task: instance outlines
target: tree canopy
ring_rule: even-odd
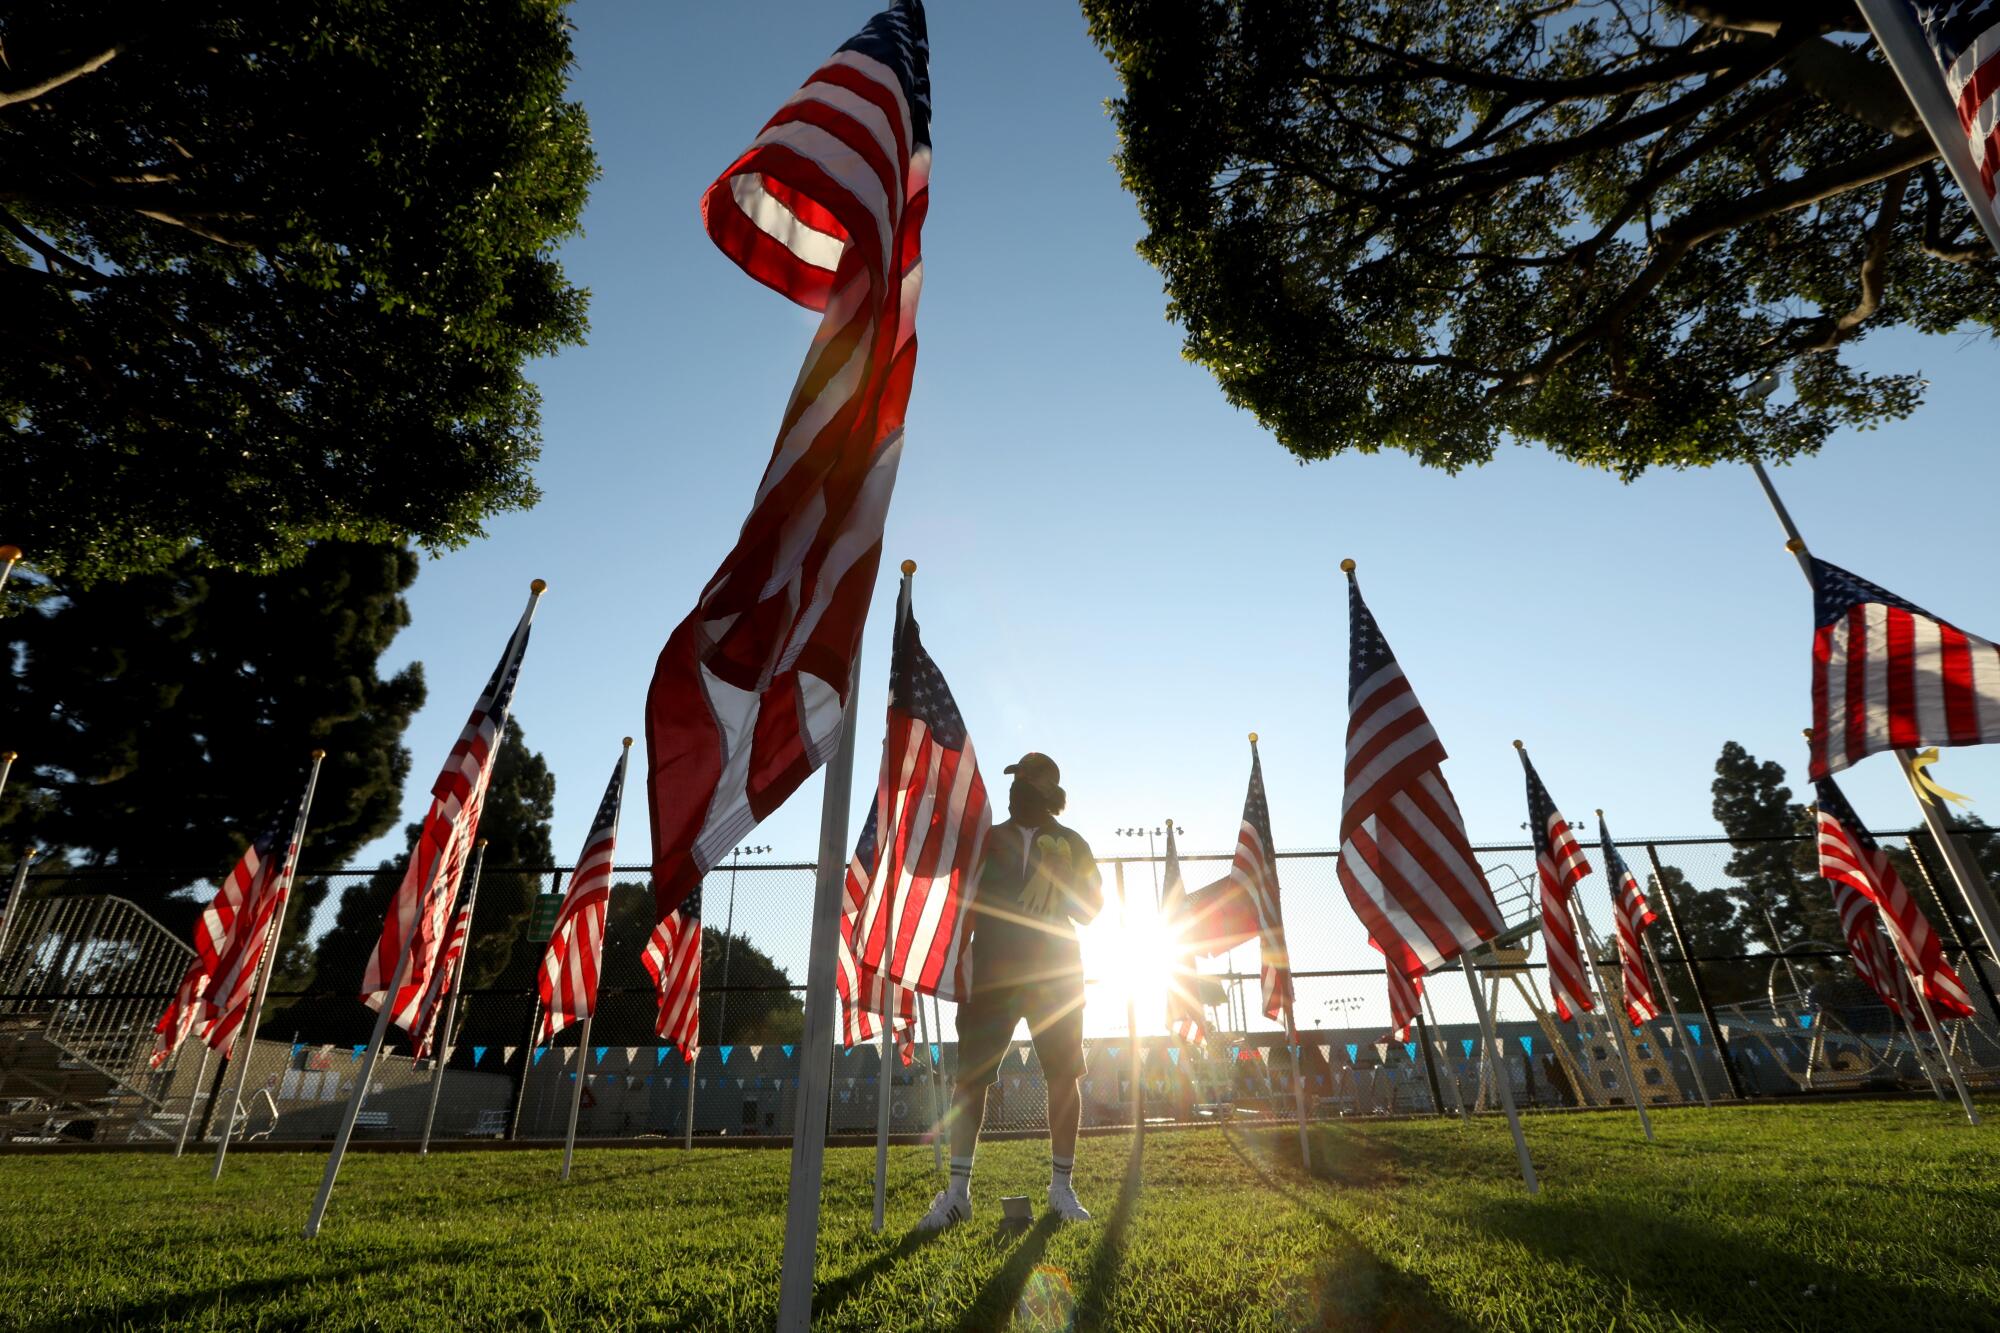
[[[0,806],[0,855],[10,859],[31,843],[74,865],[156,872],[121,888],[181,936],[198,903],[175,892],[215,881],[272,819],[294,811],[312,748],[327,750],[302,856],[310,866],[340,865],[395,824],[411,759],[401,737],[426,695],[421,668],[414,664],[384,679],[379,659],[410,618],[404,594],[417,574],[417,559],[407,551],[329,541],[315,546],[298,566],[271,576],[198,569],[186,557],[167,573],[81,588],[50,582],[23,613],[0,621],[0,640],[14,669],[0,679],[0,710],[8,719],[8,744],[21,753]],[[295,910],[308,917],[324,886],[306,882]]]
[[[450,547],[478,534],[482,517],[535,501],[528,469],[539,448],[538,397],[521,363],[583,338],[585,294],[567,281],[552,248],[575,229],[595,165],[583,110],[564,96],[572,54],[561,0],[444,0],[407,6],[331,0],[252,5],[214,0],[164,7],[119,0],[22,0],[0,16],[0,432],[8,456],[0,529],[42,571],[84,581],[159,570],[190,554],[201,564],[249,571],[292,563],[325,537]]]
[[[1631,477],[1648,467],[1790,456],[1818,449],[1832,431],[1907,416],[1922,397],[1917,369],[1864,370],[1852,348],[1875,329],[2000,329],[2000,268],[1850,0],[1596,0],[1428,0],[1257,4],[1204,0],[1082,0],[1092,35],[1120,74],[1118,163],[1147,228],[1139,251],[1161,271],[1186,352],[1302,460],[1393,447],[1449,471],[1488,461],[1502,439],[1542,443],[1564,457]],[[1745,390],[1775,372],[1790,391],[1746,398]]]

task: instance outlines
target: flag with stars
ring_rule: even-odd
[[[1540,891],[1541,925],[1548,962],[1549,987],[1558,1018],[1569,1022],[1577,1011],[1592,1011],[1595,1006],[1588,983],[1584,954],[1573,901],[1573,887],[1592,870],[1575,837],[1538,776],[1524,748],[1518,750],[1525,771],[1531,835],[1534,839]]]
[[[699,886],[657,924],[643,952],[643,962],[656,981],[659,997],[656,1025],[657,1034],[678,1047],[691,1068],[700,1047],[699,1030],[702,938],[703,934],[701,893]]]
[[[593,1014],[598,990],[605,926],[629,750],[625,749],[617,761],[585,843],[585,849],[571,875],[568,892],[555,923],[539,971],[538,983],[543,1019],[538,1042],[548,1044],[566,1025]]]
[[[1460,811],[1441,770],[1446,751],[1361,594],[1349,568],[1350,618],[1349,707],[1338,873],[1346,898],[1393,970],[1406,977],[1420,977],[1499,934],[1504,927],[1499,909],[1471,850]]]
[[[822,315],[740,536],[659,655],[647,700],[648,789],[656,917],[668,916],[730,848],[785,801],[835,751],[879,562],[883,530],[899,463],[916,356],[914,326],[922,275],[920,234],[928,206],[931,107],[925,16],[920,0],[898,0],[825,61],[777,110],[747,149],[702,197],[702,217],[711,240],[752,278]],[[655,975],[665,1005],[666,978]]]
[[[1617,943],[1621,966],[1621,977],[1628,1017],[1636,1025],[1656,1019],[1660,1011],[1645,965],[1642,950],[1642,933],[1658,919],[1650,908],[1639,884],[1612,838],[1600,811],[1599,824],[1601,847],[1607,874],[1613,885]]]
[[[966,993],[969,952],[963,947],[967,910],[991,821],[990,803],[967,730],[946,680],[922,644],[919,627],[908,607],[906,586],[892,658],[886,731],[877,794],[848,870],[836,977],[846,1016],[842,1035],[849,1044],[875,1036],[886,985],[895,991],[894,1021],[909,1059],[909,1028],[918,994],[956,1001]]]
[[[2000,742],[2000,646],[1967,633],[1844,569],[1814,557],[1810,562],[1815,594],[1810,775],[1816,782],[1878,751]]]
[[[1251,742],[1252,765],[1235,854],[1225,882],[1235,885],[1252,907],[1257,922],[1260,951],[1260,970],[1265,1017],[1284,1020],[1289,1039],[1296,1040],[1291,1016],[1293,989],[1280,897],[1280,889],[1260,757],[1254,737]]]

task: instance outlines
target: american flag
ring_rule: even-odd
[[[1641,888],[1612,838],[1600,810],[1599,823],[1601,846],[1607,873],[1614,885],[1616,927],[1626,1011],[1633,1025],[1642,1024],[1657,1018],[1660,1010],[1651,986],[1642,951],[1642,933],[1658,919],[1647,903]]]
[[[922,644],[919,627],[907,605],[907,584],[898,637],[892,653],[887,723],[877,796],[848,869],[837,981],[849,1020],[845,1032],[850,1042],[875,1032],[868,1016],[881,1012],[883,983],[898,991],[897,1027],[913,1016],[915,993],[956,1000],[966,995],[969,952],[963,948],[967,910],[991,821],[990,803],[965,724],[945,679]],[[888,948],[887,935],[892,914],[896,941]]]
[[[297,863],[298,844],[289,840],[291,830],[302,825],[303,808],[295,815],[278,817],[252,841],[194,925],[193,938],[196,956],[154,1030],[159,1036],[150,1063],[157,1069],[189,1035],[201,1035],[213,1049],[229,1054],[252,1001],[272,922],[286,900]]]
[[[1592,870],[1572,833],[1538,776],[1524,748],[1518,750],[1526,775],[1529,822],[1535,841],[1540,890],[1541,922],[1547,956],[1550,991],[1559,1018],[1568,1022],[1577,1010],[1590,1011],[1595,1007],[1587,982],[1586,965],[1572,903],[1572,888]]]
[[[753,277],[823,316],[783,418],[780,434],[739,539],[659,655],[647,705],[648,777],[657,914],[666,917],[731,846],[780,804],[835,750],[854,661],[877,570],[883,529],[899,458],[916,352],[914,321],[921,282],[920,240],[931,155],[928,48],[922,4],[898,0],[831,57],[774,115],[747,151],[706,191],[701,208],[710,239]],[[666,958],[665,940],[655,940],[647,956]]]
[[[1440,768],[1447,754],[1360,593],[1350,568],[1350,693],[1338,872],[1347,899],[1391,967],[1408,978],[1423,975],[1502,932],[1500,911],[1472,854],[1461,815]]]
[[[1966,633],[1844,569],[1815,558],[1811,562],[1815,595],[1810,776],[1816,781],[1848,767],[1873,752],[1933,745],[1950,746],[2000,741],[2000,646]]]
[[[1280,892],[1260,757],[1253,737],[1251,771],[1235,853],[1226,880],[1242,891],[1254,908],[1259,929],[1261,982],[1265,1017],[1275,1019],[1283,1017],[1289,1038],[1296,1039],[1291,1015],[1293,990],[1281,908]]]
[[[431,790],[433,798],[407,865],[405,875],[389,906],[380,940],[369,958],[362,984],[361,1002],[378,1010],[383,1004],[407,943],[410,964],[391,1005],[391,1020],[415,1035],[427,1021],[426,1004],[450,914],[476,833],[483,800],[506,727],[540,589],[539,583]]]
[[[1187,893],[1178,855],[1175,829],[1170,820],[1166,827],[1164,882],[1160,911],[1161,918],[1173,933],[1173,963],[1169,977],[1166,1003],[1168,1028],[1184,1041],[1200,1043],[1207,1031],[1201,1005],[1193,989],[1197,973],[1193,965],[1193,948],[1182,927],[1187,915]]]
[[[691,1067],[700,1048],[699,1033],[702,937],[702,896],[698,887],[658,924],[649,939],[642,956],[659,989],[660,1002],[656,1019],[656,1032],[681,1050],[684,1059]]]
[[[1855,950],[1857,971],[1876,973],[1870,982],[1885,1001],[1895,1002],[1881,983],[1882,964],[1907,959],[1921,979],[1925,996],[1940,1020],[1971,1016],[1974,1007],[1963,983],[1946,958],[1940,939],[1889,861],[1831,778],[1816,782],[1816,827],[1820,874],[1829,881],[1856,890],[1873,904],[1894,948],[1887,959],[1861,958],[1862,950]],[[1905,1015],[1920,1026],[1925,1022],[1920,1008],[1904,1008]],[[1844,928],[1848,913],[1842,910]]]
[[[593,1013],[602,957],[604,931],[629,749],[629,739],[609,781],[569,885],[540,966],[539,985],[543,1017],[539,1040],[545,1044],[570,1023]]]
[[[469,894],[455,915],[438,964],[433,973],[433,983],[427,994],[414,1031],[413,1059],[421,1059],[430,1053],[437,1023],[444,1001],[458,984],[475,902]]]
[[[2000,171],[2000,0],[1861,0],[1860,6],[1883,51],[1922,115],[1945,159],[1992,237],[1996,195],[1996,173]]]

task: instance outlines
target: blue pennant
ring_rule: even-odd
[[[1168,1052],[1172,1063],[1177,1067],[1180,1059],[1181,1050],[1177,1047],[1170,1047]]]
[[[1410,1061],[1415,1062],[1417,1055],[1418,1046],[1416,1042],[1405,1042],[1404,1046],[1407,1055]]]
[[[607,1046],[599,1046],[594,1048],[595,1063],[601,1066],[604,1062],[609,1049],[611,1049]]]
[[[785,1057],[790,1058],[794,1055],[795,1048],[794,1044],[784,1044],[782,1047]]]
[[[941,1046],[937,1043],[931,1043],[929,1048],[932,1064],[935,1066],[941,1062]],[[786,1048],[788,1053],[790,1048]]]
[[[656,1065],[663,1064],[665,1059],[671,1048],[670,1046],[658,1046],[656,1049]]]
[[[1533,1039],[1531,1035],[1523,1034],[1518,1039],[1524,1052],[1530,1055],[1533,1055]]]
[[[358,1060],[363,1056],[367,1049],[367,1043],[353,1045],[352,1051],[352,1059]]]
[[[1703,1044],[1702,1030],[1701,1025],[1696,1023],[1690,1023],[1686,1025],[1690,1033],[1697,1045]]]
[[[722,1045],[717,1048],[722,1062],[726,1065],[733,1050],[733,1045]]]
[[[294,1043],[291,1048],[291,1057],[297,1059],[305,1048],[303,1043]]]
[[[533,1063],[538,1065],[541,1060],[547,1052],[547,1047],[537,1047],[533,1052]]]
[[[1811,1014],[1801,1014],[1799,1022],[1802,1029],[1810,1029],[1815,1017]]]
[[[489,1048],[482,1045],[477,1045],[473,1047],[475,1067],[483,1061],[483,1057],[485,1053]]]
[[[1351,1064],[1357,1061],[1359,1048],[1358,1044],[1354,1043],[1347,1043],[1346,1048]]]
[[[1475,1042],[1473,1039],[1462,1039],[1461,1042],[1464,1058],[1470,1058],[1474,1052]]]

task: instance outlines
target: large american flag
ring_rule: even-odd
[[[1816,781],[1848,767],[1874,752],[1934,745],[1951,746],[2000,741],[2000,646],[1965,632],[1848,571],[1814,557],[1811,564],[1815,594],[1810,775]]]
[[[1421,975],[1406,975],[1385,958],[1385,966],[1391,1017],[1391,1032],[1397,1041],[1408,1041],[1410,1029],[1419,1016],[1423,981]]]
[[[1609,832],[1601,810],[1598,814],[1601,848],[1607,874],[1613,885],[1617,940],[1626,1010],[1632,1024],[1639,1025],[1657,1018],[1660,1010],[1652,989],[1642,950],[1642,933],[1658,919],[1648,904],[1639,883],[1627,864]]]
[[[1541,919],[1551,994],[1559,1019],[1572,1020],[1575,1011],[1589,1011],[1595,1007],[1587,981],[1581,939],[1572,905],[1574,885],[1591,871],[1577,841],[1538,776],[1523,746],[1518,751],[1525,771],[1530,829],[1534,838],[1540,890]]]
[[[543,1017],[539,1041],[545,1044],[570,1023],[593,1013],[602,959],[604,930],[630,742],[629,738],[609,781],[569,885],[540,966],[539,985]]]
[[[896,991],[895,1024],[907,1034],[916,994],[960,1001],[967,994],[970,956],[964,944],[970,903],[991,822],[991,807],[966,726],[946,680],[922,644],[920,629],[907,603],[907,583],[891,663],[887,722],[877,796],[847,872],[837,980],[848,1020],[844,1033],[850,1041],[874,1034],[871,1016],[882,1011],[884,984]],[[893,916],[894,943],[887,938]]]
[[[1194,989],[1198,974],[1193,964],[1193,941],[1186,932],[1188,896],[1178,854],[1175,828],[1170,820],[1165,829],[1165,863],[1160,915],[1170,931],[1172,963],[1167,986],[1166,1013],[1168,1029],[1185,1041],[1199,1043],[1206,1036],[1206,1025],[1201,1004]]]
[[[1346,898],[1392,969],[1407,977],[1421,976],[1500,933],[1503,927],[1499,909],[1474,858],[1459,809],[1440,769],[1447,754],[1365,602],[1349,567],[1350,617],[1349,707],[1338,872]]]
[[[476,834],[482,804],[505,732],[541,586],[539,582],[432,789],[432,799],[401,883],[389,905],[381,936],[367,963],[360,999],[372,1009],[383,1006],[407,941],[410,954],[409,966],[391,1004],[391,1020],[414,1035],[427,1025],[427,1004],[449,917]]]
[[[1283,1018],[1289,1038],[1295,1038],[1292,1016],[1293,989],[1281,907],[1280,890],[1260,758],[1254,736],[1251,741],[1252,764],[1236,849],[1225,881],[1238,887],[1253,907],[1258,925],[1261,982],[1265,1017],[1274,1019]]]
[[[1820,875],[1837,885],[1844,885],[1864,895],[1873,905],[1893,947],[1887,960],[1855,950],[1857,970],[1870,980],[1877,993],[1920,1026],[1924,1021],[1921,1009],[1897,999],[1897,992],[1885,988],[1882,972],[1885,961],[1902,971],[1899,952],[1921,979],[1924,993],[1940,1020],[1971,1016],[1974,1007],[1963,983],[1946,958],[1941,941],[1888,858],[1872,838],[1832,779],[1820,779],[1816,784],[1816,827]],[[1849,914],[1842,910],[1844,929]],[[1847,932],[1851,945],[1855,932]]]
[[[459,982],[475,904],[473,896],[474,885],[470,886],[464,900],[455,914],[429,989],[413,1031],[412,1059],[421,1059],[431,1052],[436,1026],[445,1001]],[[449,1034],[446,1034],[448,1056]]]
[[[921,282],[920,240],[931,155],[928,50],[923,7],[917,0],[899,0],[832,56],[775,114],[749,148],[705,193],[701,209],[710,238],[751,276],[823,316],[786,409],[772,454],[739,538],[659,656],[647,703],[648,781],[657,915],[665,919],[730,847],[786,799],[834,750],[879,559],[883,527],[899,460],[916,351],[914,321]],[[663,939],[647,955],[665,959]]]
[[[289,837],[303,820],[303,808],[295,814],[278,817],[253,840],[195,923],[193,935],[196,956],[155,1028],[158,1036],[150,1064],[156,1068],[167,1060],[189,1035],[203,1036],[211,1048],[231,1054],[234,1038],[247,1016],[273,921],[287,897],[296,867],[298,847]]]
[[[1989,236],[2000,245],[2000,230],[1995,229],[1996,174],[2000,174],[2000,0],[1860,0],[1860,6],[1884,53],[1916,105]]]

